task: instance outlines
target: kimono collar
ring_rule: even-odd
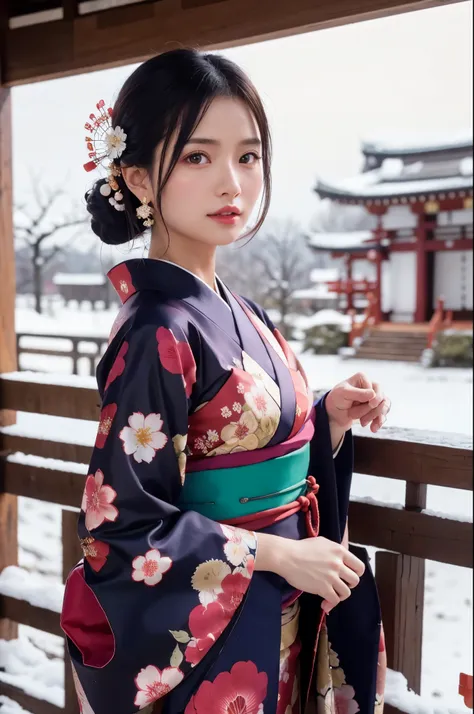
[[[144,258],[142,259],[131,259],[114,266],[107,274],[123,305],[133,294],[140,290],[155,290],[173,298],[186,300],[190,302],[213,303],[218,303],[229,312],[230,308],[225,300],[200,278],[181,266],[168,261]],[[223,285],[216,276],[218,286]]]

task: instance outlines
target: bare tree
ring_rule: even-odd
[[[279,314],[279,328],[286,337],[289,333],[288,316],[290,314],[293,294],[296,290],[310,284],[310,273],[315,264],[314,257],[308,248],[302,232],[298,224],[290,220],[282,221],[268,220],[256,237],[242,247],[229,249],[220,256],[218,267],[219,274],[238,292],[256,301],[266,308],[272,308]]]
[[[58,216],[57,204],[68,196],[63,189],[40,188],[40,179],[32,179],[33,199],[32,205],[15,205],[15,237],[17,245],[20,249],[27,248],[30,264],[29,276],[24,278],[32,288],[35,299],[35,309],[37,313],[42,313],[41,298],[43,293],[44,273],[48,265],[82,233],[81,229],[87,220],[85,212],[76,206],[69,208],[65,215]],[[79,228],[80,230],[72,234],[65,243],[65,230]]]
[[[328,199],[324,199],[319,202],[318,207],[311,222],[311,232],[318,233],[349,232],[363,230],[372,230],[375,226],[375,219],[363,207],[359,206],[345,205],[339,204]]]

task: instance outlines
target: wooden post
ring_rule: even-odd
[[[421,676],[424,600],[425,574],[425,559],[388,552],[378,551],[376,555],[376,577],[383,617],[388,667],[403,674],[407,679],[409,688],[420,694]],[[406,486],[405,509],[419,512],[426,507],[427,485],[407,481]]]
[[[0,373],[16,370],[17,363],[16,352],[15,323],[15,268],[12,211],[12,166],[11,101],[10,90],[0,86]],[[17,496],[0,493],[0,572],[5,566],[17,564],[18,549],[17,528]],[[0,619],[0,639],[14,639],[17,635],[17,625],[6,619]],[[15,415],[13,411],[2,410],[0,405],[0,427],[15,423]]]

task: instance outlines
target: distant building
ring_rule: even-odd
[[[339,234],[314,234],[308,239],[312,250],[329,252],[333,257],[344,259],[345,270],[341,279],[328,281],[328,290],[343,297],[343,305],[348,309],[367,302],[367,295],[371,295],[377,322],[425,323],[431,319],[439,298],[444,297],[446,309],[452,311],[454,320],[473,321],[473,261],[472,244],[473,222],[473,135],[457,140],[415,143],[362,143],[364,164],[362,173],[352,178],[335,182],[318,182],[314,190],[321,197],[340,204],[361,206],[374,217],[374,230]]]
[[[110,306],[112,296],[109,282],[105,275],[98,273],[72,274],[74,273],[57,273],[53,278],[53,282],[56,287],[58,292],[64,300],[66,304],[73,300],[80,304],[83,302],[90,302],[95,309],[98,302],[102,302],[107,310]]]

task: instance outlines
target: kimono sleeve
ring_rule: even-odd
[[[85,559],[68,575],[61,624],[66,633],[81,710],[90,714],[130,714],[151,705],[181,683],[225,634],[246,595],[252,577],[256,540],[254,533],[222,525],[193,512],[180,512],[177,504],[185,473],[188,402],[196,377],[196,360],[183,331],[175,326],[133,327],[119,342],[108,347],[116,357],[104,378],[103,401],[97,438],[84,491],[78,528]]]

